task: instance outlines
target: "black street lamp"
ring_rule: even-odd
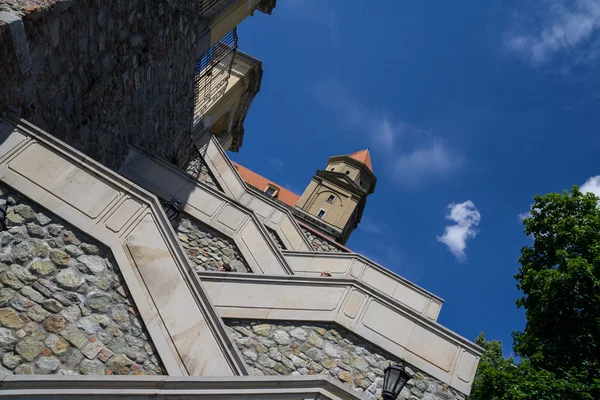
[[[4,203],[0,205],[0,231],[4,231],[6,228],[6,218],[7,208],[7,204],[5,201]]]
[[[173,199],[172,202],[165,202],[163,205],[164,210],[168,218],[171,222],[176,220],[178,218],[180,211],[179,204],[177,200]]]
[[[406,372],[402,366],[398,365],[390,365],[385,369],[384,374],[383,390],[382,395],[384,400],[396,400],[398,396],[410,377]]]

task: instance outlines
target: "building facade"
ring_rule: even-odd
[[[245,136],[244,121],[262,80],[262,62],[238,50],[237,24],[256,11],[271,14],[276,1],[238,0],[169,1],[33,1],[0,2],[0,325],[0,397],[15,399],[57,398],[181,399],[185,398],[376,399],[382,393],[383,371],[389,363],[403,363],[412,377],[400,395],[402,399],[464,399],[469,393],[482,349],[436,322],[444,300],[344,246],[359,221],[376,181],[368,150],[330,158],[325,168],[317,171],[301,197],[231,161],[225,151],[240,151]]]

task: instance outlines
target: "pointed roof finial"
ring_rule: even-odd
[[[368,167],[371,172],[373,172],[373,171],[369,149],[368,147],[367,149],[356,152],[349,155],[352,158],[364,164]]]

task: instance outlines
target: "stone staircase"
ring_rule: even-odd
[[[435,322],[443,301],[434,295],[359,255],[350,253],[322,253],[313,251],[292,216],[283,207],[249,192],[216,140],[206,140],[206,163],[225,193],[192,178],[183,171],[134,148],[118,175],[24,121],[5,121],[0,122],[0,179],[7,185],[109,247],[169,375],[193,375],[218,376],[247,375],[249,370],[240,351],[232,341],[222,318],[325,322],[336,324],[358,335],[460,392],[468,395],[482,349]],[[162,201],[180,200],[183,213],[232,239],[253,273],[196,272],[180,240],[162,209]],[[292,250],[281,251],[265,226],[276,231]],[[316,276],[327,269],[333,277]]]

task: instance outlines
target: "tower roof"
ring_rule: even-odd
[[[371,172],[373,172],[371,161],[370,153],[368,149],[366,149],[350,154],[349,156],[354,159],[364,164],[368,167]]]

